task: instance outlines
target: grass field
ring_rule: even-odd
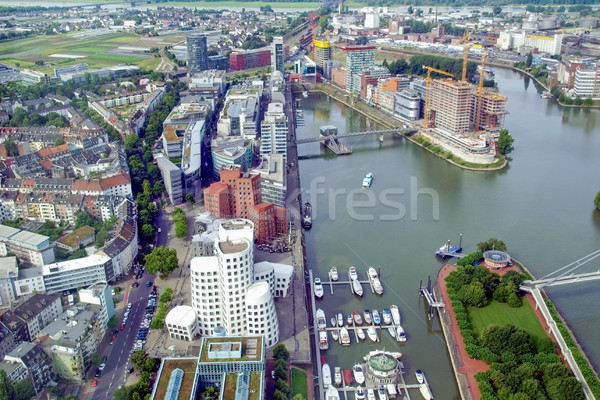
[[[307,376],[306,372],[294,368],[291,369],[292,389],[292,398],[297,394],[301,394],[305,399],[308,398],[307,389]]]
[[[511,325],[521,328],[527,331],[532,337],[534,344],[537,344],[538,340],[544,337],[549,336],[546,333],[529,302],[524,300],[522,306],[518,308],[512,308],[506,304],[497,302],[492,300],[488,306],[481,308],[468,307],[468,311],[470,318],[473,331],[478,335],[488,326],[492,324],[497,324],[502,326]]]

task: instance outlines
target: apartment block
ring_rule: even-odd
[[[353,94],[360,94],[360,81],[359,79],[361,71],[370,67],[375,66],[375,51],[376,47],[372,46],[343,46],[339,48],[346,52],[346,92]]]
[[[54,253],[54,249],[51,245],[48,237],[4,225],[0,225],[0,256],[7,256],[9,252],[17,256],[20,262],[24,262],[36,266],[52,263],[55,258]]]

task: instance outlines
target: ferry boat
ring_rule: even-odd
[[[354,311],[353,314],[354,323],[357,325],[362,325],[363,323],[362,318],[359,312],[360,311]]]
[[[387,329],[391,336],[395,339],[396,337],[396,332],[397,332],[396,328],[395,328],[391,326],[390,325]]]
[[[365,309],[364,312],[364,320],[366,324],[370,325],[372,323],[372,319],[371,314],[369,309]]]
[[[343,371],[344,380],[346,385],[351,385],[353,381],[352,375],[352,371],[351,371],[347,369]]]
[[[342,313],[338,313],[337,316],[337,325],[340,327],[342,327],[344,323],[344,319]]]
[[[378,274],[374,267],[369,267],[368,272],[369,279],[378,279]]]
[[[338,391],[332,386],[330,386],[327,391],[326,394],[326,400],[340,400],[340,397]]]
[[[335,367],[334,372],[334,385],[336,386],[340,386],[342,383],[342,375],[341,368],[339,367]]]
[[[366,396],[363,388],[359,386],[356,388],[355,395],[355,399],[358,400],[365,400],[366,398]]]
[[[416,378],[419,384],[423,384],[425,379],[423,372],[419,369],[415,371],[415,374]]]
[[[317,327],[318,329],[322,329],[326,328],[326,323],[325,314],[323,310],[321,309],[317,309],[316,313],[317,321]]]
[[[320,278],[315,278],[314,283],[314,293],[315,297],[320,298],[322,298],[324,294],[324,289],[322,284]]]
[[[407,339],[405,331],[402,326],[400,326],[400,325],[396,327],[396,340],[399,342],[406,342]]]
[[[380,387],[378,390],[378,394],[379,400],[388,400],[388,398],[385,390],[384,387]]]
[[[356,363],[353,367],[353,373],[355,382],[360,385],[364,383],[365,381],[364,371],[362,365]]]
[[[304,208],[303,227],[306,229],[310,229],[312,226],[312,208],[311,203],[307,202],[304,204]]]
[[[337,329],[335,329],[331,332],[333,340],[337,341],[339,338],[339,333]]]
[[[372,311],[373,316],[373,320],[374,324],[379,325],[381,324],[381,321],[379,313],[377,309],[373,309],[373,313]]]
[[[393,324],[396,325],[400,325],[401,323],[401,318],[399,310],[397,306],[395,305],[391,305],[390,310],[392,316]]]
[[[358,280],[358,277],[356,269],[354,266],[351,266],[349,269],[349,274],[350,280]]]
[[[330,386],[332,382],[331,371],[329,366],[326,362],[322,367],[323,383],[324,387],[326,388]]]
[[[348,326],[352,326],[353,322],[353,318],[352,315],[348,315],[346,319],[347,323]]]
[[[360,283],[357,279],[353,279],[352,282],[352,287],[354,292],[357,296],[362,297],[363,293],[362,285]]]
[[[376,400],[375,393],[373,389],[368,389],[367,392],[367,399],[370,400]]]
[[[383,309],[382,315],[384,324],[388,325],[392,323],[392,321],[391,314],[389,309]]]
[[[323,351],[328,349],[328,344],[327,331],[324,329],[320,329],[319,332],[319,349]]]
[[[345,328],[341,328],[340,333],[340,341],[342,346],[350,346],[350,338],[348,330],[344,327]]]
[[[332,267],[330,270],[329,275],[331,281],[337,281],[338,279],[338,273],[336,267]]]
[[[370,326],[367,330],[368,338],[374,342],[377,342],[377,334],[376,329],[372,326]]]
[[[367,173],[363,179],[362,186],[363,188],[367,188],[371,186],[373,178],[373,174],[369,172],[370,173]]]
[[[366,336],[363,329],[362,328],[358,328],[356,331],[357,334],[360,340],[365,340],[366,338]]]

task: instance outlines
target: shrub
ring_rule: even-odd
[[[507,303],[510,307],[517,308],[521,306],[522,304],[521,300],[517,295],[517,294],[513,292],[508,297]]]

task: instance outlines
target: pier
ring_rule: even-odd
[[[428,277],[428,282],[427,286],[423,286],[421,280],[419,286],[419,295],[424,296],[429,306],[428,315],[429,319],[433,318],[435,309],[441,309],[446,307],[443,301],[437,301],[432,291],[432,285],[430,277]]]

